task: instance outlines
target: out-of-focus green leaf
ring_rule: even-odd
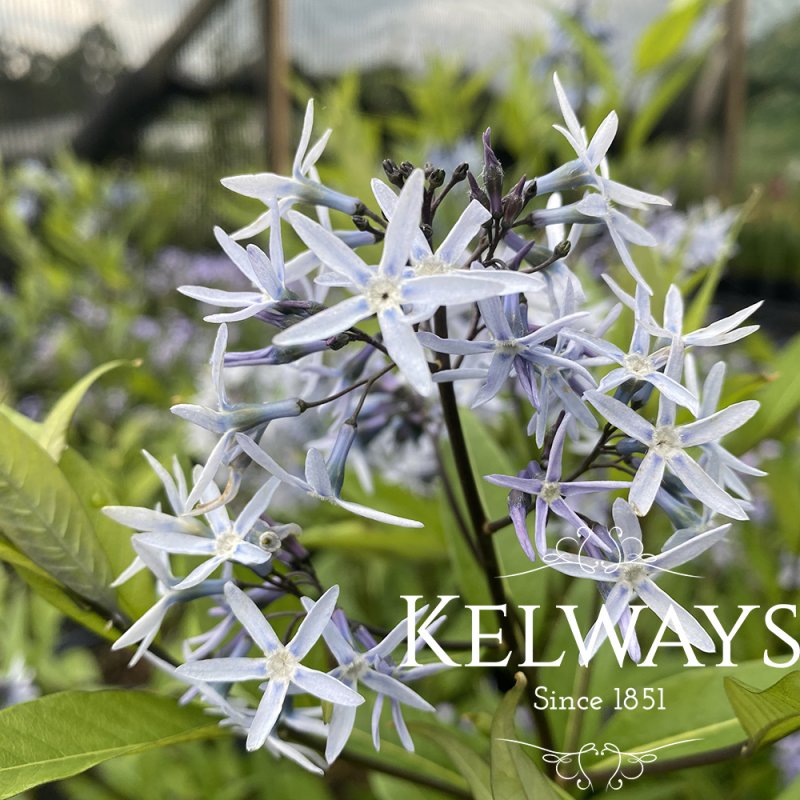
[[[733,452],[744,452],[770,436],[778,435],[784,425],[800,407],[800,371],[797,366],[800,361],[800,333],[785,345],[770,368],[774,377],[754,396],[762,405],[753,423],[730,435],[726,441],[726,446],[730,445]]]
[[[404,780],[380,773],[374,772],[369,775],[369,783],[374,795],[375,800],[447,800],[450,796],[429,787],[416,784],[409,780]]]
[[[37,593],[54,607],[89,630],[113,642],[119,634],[109,625],[107,619],[81,602],[80,598],[75,597],[27,557],[7,542],[0,538],[0,560],[12,566],[20,577]]]
[[[367,757],[371,760],[390,764],[395,768],[405,768],[412,774],[418,774],[433,778],[443,783],[458,789],[467,789],[466,782],[460,775],[447,768],[416,753],[410,753],[403,748],[391,742],[382,741],[380,751],[376,753],[372,743],[372,736],[356,727],[352,733],[347,745],[346,752],[350,752]]]
[[[444,561],[447,557],[446,547],[442,537],[438,531],[425,528],[405,528],[387,525],[367,520],[356,519],[311,527],[304,531],[301,538],[302,544],[310,549],[333,549],[365,554],[375,554],[392,557],[400,557],[416,561]],[[413,517],[413,509],[407,512]]]
[[[489,764],[476,752],[448,730],[440,726],[418,722],[411,725],[412,730],[426,736],[440,746],[449,757],[456,770],[467,780],[474,800],[492,800]]]
[[[618,711],[597,734],[597,740],[614,743],[621,751],[646,752],[665,745],[674,745],[660,754],[660,760],[700,753],[746,741],[747,735],[732,709],[725,691],[724,679],[730,677],[762,685],[768,685],[774,681],[775,670],[758,660],[740,663],[737,667],[717,667],[692,670],[681,669],[679,673],[645,685],[663,689],[666,710],[656,713],[639,709]],[[616,757],[610,757],[592,765],[592,770],[612,767],[616,762]]]
[[[89,372],[60,397],[43,422],[37,439],[41,445],[51,456],[54,460],[58,461],[66,445],[66,435],[73,416],[77,408],[87,391],[96,380],[108,372],[121,366],[135,363],[122,360],[115,360],[99,366]]]
[[[559,800],[560,794],[555,787],[539,770],[532,760],[523,752],[524,744],[518,742],[514,724],[515,712],[526,686],[526,680],[522,673],[516,673],[516,686],[503,696],[492,721],[491,732],[491,789],[494,800]]]
[[[0,711],[0,800],[4,800],[32,787],[80,773],[95,765],[119,756],[182,742],[230,735],[198,708],[191,706],[180,707],[175,700],[146,692],[112,690],[95,692],[69,691],[44,697]]]
[[[625,145],[628,152],[639,150],[645,142],[661,118],[680,93],[684,89],[706,59],[706,53],[700,53],[683,61],[664,79],[657,85],[644,104],[639,108],[628,129]]]
[[[676,55],[685,43],[706,3],[702,0],[689,0],[668,9],[666,13],[657,19],[647,28],[638,41],[635,56],[635,68],[640,74],[662,66]]]
[[[108,587],[112,578],[110,565],[95,535],[90,521],[79,499],[58,466],[40,446],[5,417],[0,415],[0,506],[2,510],[2,532],[17,548],[51,576],[81,596],[109,609],[114,607],[113,593]]]
[[[794,671],[766,689],[758,690],[732,677],[726,678],[724,682],[726,693],[738,719],[748,736],[747,750],[752,752],[783,737],[800,729],[800,672]]]

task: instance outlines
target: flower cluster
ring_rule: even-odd
[[[719,410],[724,362],[711,367],[701,391],[696,352],[726,345],[755,330],[742,324],[757,305],[698,330],[685,330],[682,296],[674,285],[667,292],[662,316],[652,306],[654,293],[637,267],[629,245],[654,246],[653,236],[619,209],[667,204],[662,198],[611,180],[605,159],[618,125],[613,111],[589,140],[556,77],[556,95],[567,127],[556,126],[575,151],[576,158],[533,181],[522,175],[510,186],[486,131],[480,176],[463,163],[448,176],[441,168],[384,161],[385,181],[373,180],[374,206],[323,185],[315,168],[331,131],[310,146],[314,105],[309,103],[291,178],[268,173],[227,178],[225,187],[263,202],[265,213],[231,237],[217,229],[217,240],[248,286],[231,291],[184,285],[181,292],[219,310],[205,318],[219,326],[210,366],[216,396],[213,406],[180,404],[173,413],[217,437],[217,442],[188,485],[177,463],[172,474],[146,453],[163,486],[171,510],[111,507],[105,513],[132,529],[136,559],[119,581],[146,567],[157,579],[161,599],[116,642],[115,648],[138,644],[136,659],[148,651],[170,607],[204,598],[210,601],[214,627],[184,645],[184,663],[173,672],[247,735],[248,749],[265,747],[316,770],[321,764],[314,751],[281,738],[297,730],[326,736],[325,759],[330,763],[343,751],[366,693],[374,696],[372,731],[378,748],[381,708],[387,699],[403,746],[413,748],[401,706],[431,711],[433,707],[407,685],[441,667],[407,667],[392,658],[407,636],[404,623],[376,641],[372,631],[337,607],[339,588],[321,586],[295,520],[281,520],[273,499],[278,490],[389,526],[419,527],[421,523],[348,500],[344,476],[348,465],[369,484],[370,451],[382,437],[429,453],[454,434],[459,402],[481,409],[515,410],[533,456],[515,475],[487,475],[487,481],[509,489],[507,519],[529,560],[597,584],[612,622],[626,629],[635,596],[706,651],[711,639],[656,583],[660,574],[695,557],[720,540],[730,527],[716,518],[746,519],[749,496],[741,476],[760,472],[731,454],[718,441],[753,417],[758,404],[744,400]],[[618,303],[611,308],[597,286],[585,287],[566,261],[587,226],[605,226],[635,287],[632,294],[603,275]],[[286,368],[301,374],[299,395],[267,402],[230,399],[224,375],[241,367],[264,369],[278,386]],[[328,433],[307,443],[304,476],[296,475],[272,433],[277,422],[301,418],[313,409]],[[676,531],[656,555],[645,554],[639,521],[656,504]],[[269,333],[263,349],[245,352],[228,351],[228,326],[247,319]],[[442,228],[442,202],[467,189],[467,205],[452,225]],[[612,327],[622,314],[631,317],[634,329],[627,352],[609,340]],[[324,720],[293,700],[301,693],[330,704]],[[289,226],[308,249],[286,260],[283,236]],[[319,640],[327,644],[328,672],[306,665]],[[293,596],[300,607],[291,625],[274,627]],[[565,529],[581,549],[577,555],[553,546]],[[356,230],[334,229],[330,210],[350,216]],[[238,242],[267,231],[268,249]],[[592,654],[602,642],[596,628],[589,633]],[[258,687],[257,696],[235,687],[250,681]],[[560,192],[574,193],[575,201],[562,205]],[[606,500],[585,507],[585,495]],[[243,501],[251,476],[257,488]],[[628,649],[638,658],[635,636]]]

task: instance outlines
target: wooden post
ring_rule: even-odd
[[[727,79],[725,93],[724,123],[718,175],[718,193],[723,202],[730,203],[734,191],[738,168],[740,137],[745,118],[746,90],[745,60],[746,56],[745,27],[746,0],[729,0],[726,9],[726,27]]]
[[[265,134],[268,166],[274,172],[284,174],[290,169],[291,162],[290,151],[291,106],[289,91],[289,61],[286,28],[286,0],[262,0],[262,29],[266,75],[266,107]]]

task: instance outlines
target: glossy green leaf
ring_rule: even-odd
[[[474,800],[492,800],[489,764],[476,752],[450,731],[440,726],[426,723],[414,723],[410,726],[413,731],[429,738],[442,748],[448,756],[454,767],[467,781]]]
[[[660,67],[677,55],[685,43],[705,5],[701,0],[690,0],[675,7],[671,8],[648,27],[639,39],[635,54],[635,68],[640,74]]]
[[[794,671],[782,678],[776,683],[764,690],[758,690],[735,678],[729,677],[725,679],[725,690],[738,719],[748,736],[747,751],[754,751],[800,729],[800,671]]]
[[[108,608],[114,608],[113,592],[107,587],[113,578],[108,560],[96,538],[90,521],[78,497],[52,458],[35,442],[5,417],[0,415],[0,503],[2,510],[2,532],[17,548],[51,576],[82,597]]]
[[[21,430],[32,438],[38,440],[42,427],[41,423],[39,423],[22,414],[6,404],[0,403],[0,415],[4,416]]]
[[[59,467],[76,493],[92,525],[95,535],[109,562],[113,576],[118,576],[130,563],[136,555],[131,544],[131,530],[114,521],[100,511],[104,506],[120,504],[112,485],[87,461],[72,448],[68,448],[62,455]],[[116,589],[117,602],[121,610],[134,619],[139,617],[155,603],[152,579],[145,570]]]
[[[145,692],[130,690],[103,691],[69,691],[51,695],[0,711],[0,800],[4,800],[34,786],[75,775],[112,758],[181,742],[231,735],[195,706],[180,707],[175,700]]]
[[[88,390],[97,379],[108,372],[121,366],[133,363],[122,360],[115,360],[99,366],[89,372],[60,397],[43,422],[37,440],[53,459],[58,461],[66,445],[67,431],[77,408]]]
[[[542,774],[533,761],[524,751],[525,745],[518,742],[514,724],[515,713],[526,686],[526,680],[522,673],[516,673],[516,686],[504,695],[493,718],[491,729],[491,789],[494,800],[558,800],[559,794],[549,780]]]

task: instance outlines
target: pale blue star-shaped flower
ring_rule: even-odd
[[[227,561],[247,565],[263,565],[271,559],[274,551],[280,548],[280,538],[276,535],[271,536],[265,523],[259,523],[259,518],[269,504],[279,484],[278,479],[272,479],[260,487],[232,523],[225,506],[206,512],[211,536],[199,536],[176,531],[163,530],[138,534],[133,537],[134,541],[147,548],[160,550],[170,554],[179,554],[205,557],[204,561],[175,586],[176,589],[185,589],[202,582]]]
[[[484,476],[486,480],[493,484],[521,491],[536,498],[534,507],[535,515],[534,540],[537,552],[542,553],[547,549],[546,536],[546,527],[550,510],[578,529],[586,530],[585,523],[568,504],[569,498],[599,491],[610,491],[631,487],[630,481],[561,481],[563,453],[568,428],[571,420],[567,413],[562,421],[554,436],[546,470],[541,478],[522,478],[515,476],[495,474]],[[532,561],[536,558],[535,553],[527,537],[518,529],[517,534],[524,551]],[[594,540],[599,543],[595,535]]]
[[[325,642],[339,665],[329,673],[357,692],[359,681],[372,690],[380,697],[385,697],[424,711],[435,711],[434,707],[400,681],[378,669],[381,661],[390,655],[407,638],[408,620],[403,620],[380,642],[363,652],[357,648],[346,623],[339,627],[332,619],[323,632]],[[331,717],[325,756],[328,763],[332,763],[342,751],[354,728],[356,707],[339,705],[334,707]],[[308,612],[315,606],[311,598],[302,598],[303,606]],[[428,607],[424,607],[417,615],[421,615]]]
[[[604,376],[597,388],[598,392],[606,393],[631,380],[650,383],[671,400],[691,410],[696,415],[698,411],[698,398],[682,384],[662,372],[668,360],[669,348],[662,348],[650,354],[650,336],[644,322],[650,318],[650,307],[649,296],[638,283],[636,290],[636,312],[634,328],[628,352],[605,340],[580,331],[567,331],[566,335],[580,343],[596,355],[604,356],[620,366]]]
[[[273,343],[281,346],[304,343],[335,335],[376,314],[387,352],[412,386],[423,395],[429,394],[432,387],[431,375],[422,346],[417,339],[413,325],[422,320],[403,311],[403,305],[438,306],[473,302],[503,292],[504,286],[496,279],[477,279],[468,273],[409,277],[405,270],[414,236],[419,227],[424,179],[423,170],[415,170],[408,179],[398,199],[393,217],[387,226],[382,257],[377,268],[371,267],[326,229],[306,217],[293,212],[288,216],[297,233],[325,264],[348,279],[350,289],[359,293],[298,323],[274,337]]]
[[[511,321],[506,314],[503,301],[499,298],[489,298],[478,303],[481,315],[491,336],[489,340],[444,339],[430,332],[421,332],[417,337],[425,346],[437,352],[461,355],[491,354],[491,359],[486,376],[472,403],[473,408],[486,403],[498,393],[516,365],[521,371],[527,367],[521,361],[544,368],[551,367],[580,372],[591,383],[594,383],[588,371],[575,361],[554,355],[544,344],[554,338],[555,334],[578,320],[587,317],[585,312],[574,313],[553,321],[530,332],[519,314],[513,314]],[[458,370],[454,370],[451,377],[458,378]]]
[[[328,129],[309,150],[309,146],[313,122],[314,102],[310,99],[307,105],[301,136],[294,158],[291,177],[270,173],[248,174],[223,178],[221,182],[225,187],[239,194],[257,199],[268,205],[276,197],[280,202],[280,211],[282,215],[294,204],[300,202],[329,207],[350,215],[355,214],[360,205],[358,199],[321,185],[314,166],[322,154],[332,131]],[[270,226],[271,211],[267,210],[252,223],[233,234],[234,239],[250,238]]]
[[[284,254],[282,247],[280,220],[276,200],[271,204],[272,220],[270,231],[270,257],[252,243],[245,249],[218,227],[214,229],[216,239],[224,251],[239,270],[252,284],[256,291],[229,291],[191,285],[180,286],[178,290],[185,295],[209,305],[239,309],[238,311],[208,315],[203,319],[216,323],[239,321],[249,318],[270,307],[277,301],[286,298]]]
[[[266,681],[263,694],[247,734],[246,747],[251,751],[263,746],[281,714],[287,694],[294,688],[328,702],[349,706],[359,706],[365,699],[332,676],[305,666],[301,662],[321,636],[335,609],[339,588],[335,585],[326,591],[305,618],[289,643],[283,644],[261,611],[249,597],[232,582],[225,584],[225,597],[232,611],[263,655],[255,658],[247,657],[217,658],[186,663],[176,670],[178,675],[210,683],[223,682]]]
[[[251,439],[240,434],[237,438],[238,443],[244,452],[256,463],[280,481],[301,491],[322,502],[326,502],[363,517],[388,524],[406,527],[422,527],[422,523],[390,514],[349,501],[342,500],[338,495],[341,487],[335,487],[332,481],[330,472],[322,454],[314,448],[308,450],[305,465],[305,480],[288,473]]]
[[[648,450],[638,469],[631,486],[629,501],[637,514],[643,516],[649,511],[662,482],[666,467],[678,477],[692,495],[713,510],[735,519],[747,519],[747,514],[737,501],[718,485],[688,453],[686,449],[718,440],[747,422],[759,408],[758,401],[745,401],[734,404],[705,418],[683,425],[675,425],[676,404],[662,394],[659,400],[657,421],[655,426],[620,401],[595,391],[586,392],[586,398],[606,420],[628,435],[647,446]],[[665,372],[674,378],[681,373],[682,351],[679,340],[673,340],[669,361]]]
[[[698,556],[722,539],[729,529],[729,523],[704,532],[681,544],[663,551],[657,555],[648,555],[644,553],[639,521],[628,503],[621,499],[616,499],[612,511],[619,541],[617,548],[618,560],[612,560],[554,550],[549,551],[542,557],[548,567],[574,577],[585,578],[612,585],[603,602],[611,624],[617,624],[628,609],[633,599],[637,597],[645,604],[674,631],[685,636],[692,645],[705,652],[713,652],[715,647],[712,639],[693,617],[656,584],[656,580],[662,573],[668,572]],[[585,637],[586,657],[580,659],[584,666],[595,654],[607,635],[604,626],[596,622]]]

